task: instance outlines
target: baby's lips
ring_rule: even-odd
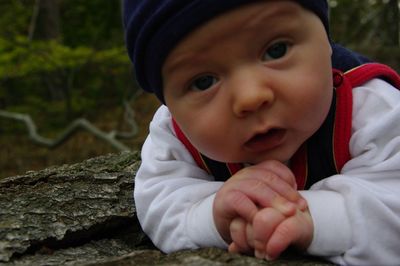
[[[286,130],[278,128],[273,128],[275,129],[271,129],[264,133],[255,135],[245,143],[245,146],[250,150],[254,152],[261,152],[267,150],[272,149],[278,146],[284,141],[284,137],[286,136]]]

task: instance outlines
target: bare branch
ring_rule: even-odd
[[[51,148],[55,148],[61,144],[72,135],[80,128],[84,129],[91,133],[100,139],[104,140],[110,144],[119,151],[123,151],[130,150],[129,148],[119,141],[115,139],[116,134],[114,132],[106,133],[102,131],[85,119],[81,118],[75,120],[55,139],[50,139],[40,136],[37,132],[36,126],[29,115],[24,114],[16,113],[0,110],[0,117],[11,119],[23,122],[26,126],[29,134],[29,138],[34,142],[41,145]]]

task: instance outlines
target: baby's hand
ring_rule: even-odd
[[[241,254],[254,255],[254,241],[252,224],[248,223],[241,217],[237,217],[231,222],[230,227],[230,231],[232,242],[227,249],[231,253],[237,253]]]
[[[311,216],[308,210],[302,211],[298,209],[295,215],[288,217],[284,215],[279,211],[273,208],[266,208],[259,211],[255,216],[253,222],[252,227],[247,226],[245,227],[252,228],[253,232],[246,232],[251,235],[250,241],[253,241],[253,245],[256,257],[269,260],[275,259],[291,245],[296,247],[301,250],[306,250],[311,243],[313,236],[313,224]]]
[[[287,217],[272,208],[266,208],[259,211],[254,218],[253,224],[248,223],[240,217],[233,220],[230,227],[232,242],[229,246],[229,252],[251,255],[254,251],[255,257],[270,260],[277,258],[289,245],[293,245],[301,250],[306,250],[312,241],[313,233],[313,225],[311,217],[308,210],[304,211],[297,210],[296,215]]]
[[[217,193],[214,201],[213,210],[214,220],[218,231],[226,242],[231,242],[230,231],[230,224],[234,218],[241,217],[248,223],[252,224],[253,218],[260,208],[271,207],[276,209],[287,217],[295,214],[297,207],[303,210],[308,206],[305,201],[297,191],[295,179],[292,172],[282,163],[275,161],[265,161],[265,162],[243,169],[230,178],[221,188]]]

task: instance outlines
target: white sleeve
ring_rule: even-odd
[[[385,81],[375,79],[353,90],[353,117],[352,136],[350,142],[350,151],[352,159],[346,163],[340,174],[325,179],[313,185],[309,191],[301,191],[302,195],[307,199],[314,224],[314,235],[312,243],[308,250],[311,255],[325,256],[334,263],[354,265],[397,265],[400,261],[400,119],[400,92]]]
[[[212,206],[215,194],[222,185],[222,182],[215,182],[213,178],[196,165],[191,155],[175,135],[173,128],[169,111],[166,106],[161,106],[155,115],[150,125],[150,132],[142,148],[142,163],[135,178],[134,197],[139,221],[144,231],[158,248],[167,253],[183,249],[193,249],[203,247],[216,247],[227,248],[227,245],[220,236],[215,226],[212,211]]]

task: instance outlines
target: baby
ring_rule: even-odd
[[[137,80],[143,89],[154,93],[163,104],[156,113],[150,127],[150,133],[142,149],[142,164],[135,178],[135,202],[140,223],[157,247],[165,252],[211,246],[225,248],[232,252],[252,254],[259,258],[275,259],[291,245],[307,253],[323,257],[340,264],[396,264],[400,259],[400,247],[398,243],[400,232],[400,121],[400,79],[395,72],[384,65],[369,63],[367,59],[333,43],[329,35],[326,0],[302,1],[197,0],[193,1],[165,0],[125,0],[124,15],[127,48],[135,68]]]

